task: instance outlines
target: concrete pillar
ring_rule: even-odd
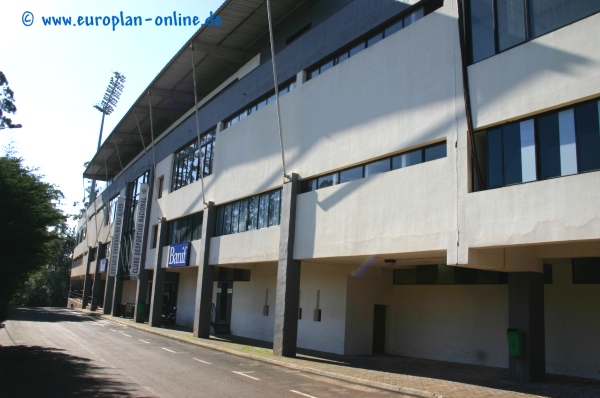
[[[533,272],[514,272],[508,274],[509,314],[509,328],[520,329],[524,334],[524,357],[509,357],[509,372],[512,379],[529,382],[545,380],[545,335],[544,312],[544,284],[543,273]]]
[[[297,196],[300,192],[300,182],[297,174],[292,174],[291,180],[283,184],[281,203],[280,224],[279,259],[278,263],[276,295],[274,335],[273,351],[274,355],[290,357],[296,357],[296,351],[299,301],[300,281],[300,261],[293,259],[296,206]]]
[[[166,268],[162,268],[162,258],[163,246],[165,246],[167,242],[168,223],[164,217],[160,219],[158,230],[157,246],[155,252],[155,268],[153,274],[153,280],[151,298],[149,320],[149,324],[156,327],[161,326],[162,320],[163,301],[165,280]]]
[[[140,303],[145,309],[148,287],[149,271],[145,269],[140,269],[140,273],[138,277],[137,284],[135,303],[135,312],[133,317],[136,323],[141,323],[145,322],[145,315],[146,311],[144,310],[140,312]],[[142,267],[145,262],[146,261],[142,261]]]
[[[112,312],[112,303],[113,297],[114,283],[115,277],[109,276],[107,276],[105,288],[104,302],[103,307],[103,313],[106,314],[111,314]]]
[[[100,268],[99,263],[101,258],[105,258],[107,244],[99,244],[98,251],[96,257],[96,265],[94,274],[94,278],[92,288],[92,299],[91,310],[94,311],[98,308],[98,304],[100,296],[101,281]]]
[[[114,278],[113,290],[112,299],[112,308],[111,315],[117,317],[125,314],[121,314],[121,305],[123,282],[123,271],[120,265],[117,270],[117,274]]]
[[[209,338],[210,333],[212,301],[214,280],[214,268],[209,265],[209,253],[210,243],[215,231],[216,215],[217,209],[212,202],[208,202],[207,207],[203,213],[203,219],[201,248],[198,254],[199,262],[196,296],[194,319],[193,333],[195,337],[204,338]]]
[[[90,265],[92,256],[91,256],[93,249],[92,247],[88,247],[88,252],[84,284],[82,302],[82,308],[86,308],[88,304],[88,297],[90,297],[92,284],[90,272]]]

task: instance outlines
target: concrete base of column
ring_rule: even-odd
[[[121,315],[121,303],[123,283],[122,277],[120,274],[120,269],[118,275],[114,279],[113,295],[112,302],[112,308],[111,315],[117,317]]]
[[[141,323],[145,322],[146,318],[146,302],[148,287],[148,277],[149,271],[145,270],[140,270],[139,277],[137,283],[136,295],[135,304],[135,312],[133,316],[136,323]]]
[[[112,308],[112,303],[115,277],[109,276],[107,276],[107,280],[106,280],[104,300],[103,309],[103,313],[106,314],[111,314]]]
[[[203,213],[202,240],[202,244],[198,258],[200,259],[196,294],[195,311],[193,331],[194,336],[200,338],[209,338],[210,334],[212,305],[213,288],[214,282],[214,268],[208,265],[210,242],[215,230],[216,216],[216,208],[213,202],[208,202],[206,208]]]
[[[545,379],[545,335],[544,312],[544,282],[543,273],[527,272],[508,273],[509,313],[509,328],[523,330],[524,338],[524,353],[522,357],[509,357],[509,372],[512,379],[526,382],[541,381]]]

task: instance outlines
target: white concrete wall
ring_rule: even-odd
[[[234,282],[233,285],[231,323],[230,327],[232,334],[245,337],[266,341],[273,341],[277,267],[276,263],[264,263],[251,266],[251,278],[250,282]],[[263,316],[263,307],[265,303],[266,291],[268,288],[268,298],[269,312],[268,316]],[[216,283],[213,291],[216,292]],[[214,300],[216,304],[216,294]]]
[[[600,379],[600,345],[597,340],[600,335],[600,285],[596,284],[572,284],[572,273],[570,261],[553,261],[553,284],[545,286],[546,359],[546,368],[548,373],[571,375],[589,378]]]
[[[600,15],[597,14],[562,28],[468,67],[470,89],[472,98],[473,120],[475,128],[481,128],[526,116],[596,96],[600,93],[600,55],[596,39],[600,33]]]
[[[125,304],[126,303],[135,303],[137,286],[137,280],[124,280],[123,283],[121,302],[121,303]]]
[[[391,322],[391,334],[386,343],[386,352],[391,354],[455,362],[501,367],[508,367],[508,352],[506,338],[506,331],[508,323],[508,285],[440,285],[436,286],[410,285],[392,286],[391,310],[386,321]]]
[[[177,295],[177,316],[176,314],[177,324],[192,327],[193,325],[195,309],[195,303],[197,283],[198,271],[198,267],[184,267],[179,274],[179,279]]]
[[[347,287],[344,355],[372,355],[373,335],[374,305],[386,305],[386,347],[389,347],[392,340],[392,309],[390,305],[393,279],[391,269],[374,268],[365,273],[357,272],[347,276]]]
[[[280,230],[279,226],[275,226],[246,232],[222,236],[211,238],[209,256],[209,264],[214,265],[222,264],[249,263],[253,263],[269,261],[277,261],[279,254],[279,238]]]
[[[443,250],[456,242],[456,205],[451,195],[441,195],[442,192],[452,192],[455,179],[452,156],[429,162],[302,194],[298,198],[294,258],[311,258]]]
[[[340,354],[344,354],[344,343],[346,308],[346,277],[353,267],[335,265],[303,262],[301,266],[301,275],[300,288],[301,292],[300,305],[303,311],[302,319],[298,321],[298,336],[297,343],[298,347]],[[314,309],[316,309],[317,291],[320,291],[321,322],[317,322],[313,320]]]

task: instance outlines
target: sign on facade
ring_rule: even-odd
[[[99,271],[99,273],[103,273],[106,272],[106,268],[107,260],[106,258],[100,260]]]
[[[145,226],[148,197],[149,185],[147,184],[141,184],[139,198],[137,208],[137,213],[134,220],[135,224],[135,230],[132,249],[132,259],[130,271],[130,276],[139,276],[141,265],[143,249],[143,239]]]
[[[190,243],[188,242],[179,244],[171,245],[169,249],[168,260],[168,267],[174,267],[187,266],[189,263],[189,249]]]
[[[122,230],[123,219],[125,203],[125,198],[119,197],[116,205],[114,225],[113,226],[113,234],[111,246],[111,253],[109,265],[109,269],[108,276],[116,276],[117,274]]]

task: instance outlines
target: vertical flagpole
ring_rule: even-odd
[[[276,66],[275,57],[273,34],[272,20],[270,4],[270,0],[267,0],[268,21],[269,25],[270,42],[272,61],[273,75],[275,91],[276,107],[277,111],[278,127],[280,141],[281,155],[282,160],[284,183],[286,178],[289,180],[291,180],[290,176],[286,173],[286,168],[283,139],[279,97],[278,82]]]
[[[197,92],[196,79],[193,40],[190,45],[191,51],[192,67],[194,91],[195,109],[196,128],[197,134],[198,158],[199,166],[199,170],[201,179],[202,197],[204,206],[207,207],[207,203],[205,197],[205,192],[203,176],[204,166],[202,153],[201,146],[201,141],[199,121],[198,110],[198,103]]]

